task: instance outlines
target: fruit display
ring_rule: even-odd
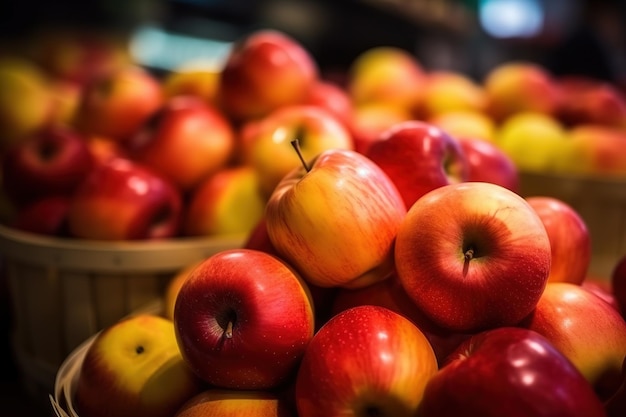
[[[93,335],[59,369],[74,371],[73,378],[62,378],[55,388],[53,406],[72,416],[128,415],[199,416],[255,415],[273,417],[383,416],[406,417],[536,415],[572,417],[617,417],[626,414],[626,364],[625,263],[614,262],[612,276],[596,277],[589,268],[597,241],[581,212],[558,197],[522,195],[523,172],[591,177],[626,182],[626,110],[621,113],[624,95],[600,82],[565,82],[530,62],[511,62],[495,68],[481,81],[462,74],[425,68],[412,54],[395,48],[375,47],[356,58],[342,85],[327,79],[303,44],[276,30],[257,30],[238,40],[218,71],[166,75],[161,79],[130,62],[93,77],[77,98],[76,110],[66,122],[2,141],[3,195],[15,214],[6,221],[12,227],[75,241],[154,241],[239,234],[246,237],[241,247],[218,251],[173,273],[162,299],[163,308],[149,317],[131,315]],[[575,107],[567,97],[589,97],[585,106]],[[600,118],[597,106],[611,106],[611,117]]]

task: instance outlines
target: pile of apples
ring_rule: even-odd
[[[241,227],[247,237],[242,247],[221,251],[186,268],[173,278],[164,297],[164,314],[138,314],[120,321],[96,334],[82,362],[72,402],[80,417],[114,416],[299,416],[424,416],[623,416],[626,410],[626,257],[611,276],[597,281],[588,275],[591,249],[588,229],[578,213],[565,203],[550,197],[518,195],[518,164],[486,134],[490,118],[453,118],[447,109],[486,105],[485,91],[456,74],[426,73],[412,55],[390,47],[373,48],[357,58],[344,84],[323,79],[312,56],[298,42],[281,32],[260,30],[238,41],[208,89],[206,78],[179,74],[176,82],[157,82],[141,68],[121,69],[86,91],[73,120],[63,132],[35,136],[50,138],[81,136],[84,143],[107,143],[101,149],[121,149],[124,153],[97,153],[96,163],[71,190],[66,224],[72,236],[97,239],[166,237],[211,230],[221,217],[220,230]],[[499,114],[524,102],[522,92],[534,91],[541,104],[545,96],[526,86],[497,107]],[[38,186],[16,186],[8,195],[29,194]],[[57,142],[49,140],[37,155],[52,154]],[[163,95],[163,85],[177,85],[183,93]],[[140,209],[130,204],[147,196]],[[175,216],[183,229],[170,227]],[[505,85],[519,85],[512,76]]]

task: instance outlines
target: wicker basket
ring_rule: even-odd
[[[571,205],[581,216],[586,223],[590,232],[592,244],[592,257],[589,272],[596,277],[608,279],[619,258],[626,255],[626,180],[589,178],[585,177],[571,177],[523,172],[521,176],[521,194],[526,197],[539,195],[556,197]]]
[[[217,238],[185,238],[160,241],[124,242],[100,242],[46,237],[21,232],[0,226],[0,255],[12,305],[12,340],[17,366],[28,392],[37,398],[46,399],[53,388],[58,367],[77,346],[106,326],[162,297],[167,284],[174,274],[190,264],[222,250],[241,246],[244,236],[232,236]]]

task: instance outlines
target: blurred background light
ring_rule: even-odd
[[[484,0],[479,3],[479,19],[481,26],[485,32],[494,37],[499,38],[524,38],[531,37],[538,34],[542,28],[544,20],[544,11],[542,6],[538,0]]]

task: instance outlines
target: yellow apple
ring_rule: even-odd
[[[4,149],[34,132],[48,121],[51,110],[52,100],[47,77],[43,71],[34,63],[26,59],[15,56],[6,56],[0,59],[0,148]]]
[[[473,80],[468,76],[458,72],[451,71],[437,70],[429,73],[425,83],[421,106],[421,111],[422,117],[428,118],[454,111],[469,111],[482,112],[486,110],[488,105],[487,96],[482,85]]]
[[[215,103],[219,81],[220,69],[216,67],[195,67],[190,65],[186,65],[171,72],[165,75],[163,82],[163,88],[166,99],[172,97],[179,95],[191,95],[196,96],[208,102]]]
[[[559,152],[563,147],[568,139],[566,128],[554,117],[544,113],[534,112],[519,112],[509,117],[500,124],[496,133],[496,143],[513,161],[520,170],[544,173],[553,171],[557,159],[562,158]]]
[[[454,137],[461,137],[485,140],[491,142],[495,142],[497,126],[494,120],[489,116],[483,112],[472,110],[458,110],[436,115],[428,119],[429,123],[436,125]]]
[[[367,49],[354,59],[349,68],[347,90],[356,104],[360,104],[372,102],[382,102],[394,104],[411,111],[417,107],[421,99],[422,92],[426,77],[425,72],[416,56],[403,49],[390,46],[380,46]]]
[[[188,400],[202,390],[202,385],[183,359],[178,346],[172,321],[157,315],[141,314],[126,318],[102,330],[95,338],[90,346],[82,363],[74,397],[77,410],[81,417],[115,416],[120,417],[170,417]]]
[[[258,173],[252,166],[245,165],[233,167],[226,167],[202,181],[191,193],[183,227],[185,234],[189,236],[209,236],[233,234],[248,234],[261,219],[265,208],[266,199],[261,191]]]

